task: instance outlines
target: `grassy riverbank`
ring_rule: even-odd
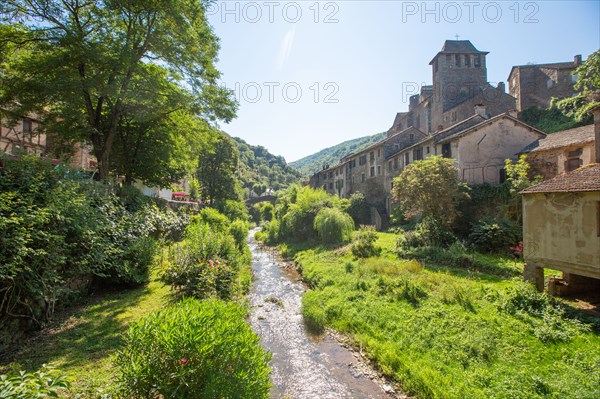
[[[294,257],[305,279],[313,288],[303,296],[303,312],[307,321],[316,328],[326,326],[347,334],[372,357],[385,373],[394,376],[406,391],[420,398],[600,398],[600,353],[599,320],[587,317],[564,302],[557,302],[521,283],[519,277],[522,265],[507,259],[475,254],[457,255],[455,251],[446,252],[433,249],[422,259],[430,259],[424,263],[413,260],[399,259],[394,250],[395,235],[380,233],[377,243],[383,250],[380,256],[359,260],[353,258],[348,247],[330,248],[319,246],[284,246],[283,251]]]

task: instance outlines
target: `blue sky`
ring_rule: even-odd
[[[221,43],[218,67],[223,72],[222,83],[235,91],[240,103],[237,120],[220,126],[223,130],[254,145],[262,145],[289,162],[349,139],[385,131],[391,126],[396,112],[408,110],[408,97],[418,85],[431,83],[430,61],[448,39],[470,40],[479,50],[487,51],[488,81],[506,81],[512,65],[570,61],[577,54],[587,56],[600,48],[600,1],[465,1],[449,2],[373,1],[217,1],[209,11],[209,19]]]

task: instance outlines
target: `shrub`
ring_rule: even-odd
[[[235,304],[212,300],[204,301],[187,300],[153,313],[131,326],[115,361],[120,373],[119,381],[125,398],[153,398],[157,397],[190,399],[201,398],[268,398],[270,384],[268,362],[271,356],[259,346],[259,338],[244,321],[245,311]]]
[[[338,209],[332,208],[323,208],[317,214],[314,221],[314,227],[323,243],[337,243],[349,241],[353,230],[354,230],[354,223],[351,217],[347,214]]]
[[[357,192],[351,195],[349,199],[349,205],[347,209],[347,213],[352,217],[356,225],[366,224],[370,222],[370,207],[364,195],[364,194]]]
[[[230,225],[228,230],[230,235],[234,238],[236,245],[239,250],[243,250],[246,246],[246,240],[248,236],[249,228],[248,223],[242,220],[237,220],[233,221]]]
[[[375,246],[375,242],[377,239],[377,234],[374,226],[361,226],[359,230],[356,234],[352,242],[351,251],[354,256],[360,258],[365,258],[376,255],[380,253],[381,249]]]
[[[216,209],[207,207],[202,209],[199,214],[193,217],[192,220],[193,223],[198,223],[198,222],[210,225],[212,228],[222,232],[227,231],[227,227],[230,225],[230,220]]]
[[[262,220],[266,221],[270,221],[273,219],[274,215],[274,206],[270,203],[264,203],[260,208],[260,216]]]
[[[170,248],[168,257],[169,263],[161,275],[161,281],[172,286],[182,295],[203,298],[215,296],[225,299],[232,297],[234,278],[245,259],[244,252],[239,250],[232,236],[214,229],[206,224],[200,224],[196,223],[189,226],[186,233],[186,240],[182,243],[176,244]]]
[[[71,385],[69,378],[64,374],[50,366],[43,365],[41,369],[33,373],[27,373],[23,370],[17,375],[10,376],[4,374],[0,376],[0,397],[4,399],[40,399],[50,397],[59,397],[58,394],[61,390],[69,389]]]
[[[218,211],[225,216],[231,221],[239,220],[248,221],[250,217],[249,216],[248,211],[245,204],[241,201],[227,200],[219,200],[215,202],[215,206]]]
[[[273,244],[279,242],[280,228],[280,223],[277,219],[273,219],[273,220],[269,222],[264,225],[263,230],[265,233],[265,242],[268,244]]]
[[[484,218],[477,222],[473,228],[468,238],[470,243],[480,252],[506,252],[510,246],[517,244],[521,239],[521,229],[518,223],[505,219],[498,220],[490,218]]]

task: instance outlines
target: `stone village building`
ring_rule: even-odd
[[[486,53],[478,50],[468,40],[460,41],[446,41],[442,49],[430,63],[432,67],[433,85],[423,87],[419,95],[411,97],[408,112],[398,113],[385,139],[342,159],[339,164],[321,171],[311,176],[309,183],[312,187],[321,187],[331,194],[346,198],[355,192],[362,192],[376,210],[375,219],[378,215],[385,219],[391,208],[391,190],[393,181],[409,163],[435,155],[440,155],[455,159],[459,174],[466,183],[500,183],[505,179],[504,160],[515,156],[521,149],[547,136],[543,132],[517,120],[515,111],[516,99],[505,93],[503,83],[493,87],[487,82]]]
[[[552,97],[559,99],[570,97],[575,94],[574,84],[578,78],[572,72],[582,64],[582,55],[576,55],[573,62],[565,62],[541,64],[533,64],[517,66],[512,67],[508,80],[509,94],[516,98],[516,108],[519,112],[532,107],[547,108],[550,104]]]

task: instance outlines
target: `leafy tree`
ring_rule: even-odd
[[[574,85],[575,89],[580,90],[586,95],[593,91],[600,90],[600,50],[598,50],[590,55],[585,62],[576,69],[574,73],[578,78],[576,84]]]
[[[188,91],[190,108],[204,119],[212,121],[219,119],[228,121],[234,117],[236,108],[231,91],[217,85],[220,75],[214,64],[219,47],[218,41],[206,19],[205,12],[208,2],[201,0],[129,0],[80,2],[75,0],[5,0],[0,7],[0,16],[2,25],[18,25],[20,29],[13,29],[3,39],[18,47],[3,70],[3,90],[0,102],[19,114],[37,111],[43,118],[48,129],[70,139],[89,141],[98,160],[100,176],[104,181],[108,176],[110,167],[109,162],[123,117],[139,114],[137,97],[142,94],[135,83],[156,79],[154,67],[164,70],[163,82],[173,82]],[[144,85],[148,91],[142,95],[159,100],[165,96],[162,85]]]
[[[539,176],[531,176],[529,172],[530,166],[526,159],[527,155],[521,155],[516,163],[514,163],[509,159],[505,160],[505,166],[507,177],[506,181],[510,188],[511,199],[509,202],[508,216],[512,219],[520,222],[522,219],[521,196],[519,193],[527,188],[540,182],[542,178]]]
[[[218,133],[215,139],[205,149],[199,159],[197,171],[197,178],[200,185],[203,196],[211,201],[211,205],[215,200],[238,199],[236,188],[237,180],[236,175],[239,159],[239,153],[232,139],[222,133]]]
[[[422,161],[416,161],[408,166],[394,181],[392,192],[393,197],[407,218],[420,216],[437,224],[444,228],[449,228],[458,215],[456,205],[458,201],[466,196],[466,185],[460,180],[453,160],[437,156],[433,156]]]

